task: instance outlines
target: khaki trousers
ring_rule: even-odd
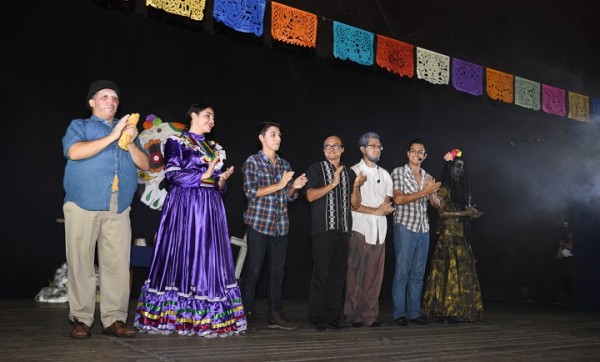
[[[100,316],[103,327],[107,327],[119,319],[126,323],[129,300],[129,267],[131,244],[131,238],[130,207],[121,213],[116,213],[117,205],[117,192],[112,194],[110,211],[88,211],[81,208],[72,202],[68,202],[63,205],[65,228],[66,257],[68,265],[68,283],[69,317],[71,321],[75,318],[89,326],[93,325],[96,302],[96,280],[94,264],[96,245],[98,250],[98,259],[100,286]]]

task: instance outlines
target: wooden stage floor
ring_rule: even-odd
[[[495,302],[485,302],[485,321],[471,324],[445,324],[411,325],[404,327],[390,325],[391,302],[383,302],[380,309],[384,326],[377,328],[350,328],[340,331],[314,331],[306,319],[307,305],[305,301],[284,301],[284,308],[289,317],[300,324],[301,329],[291,332],[266,329],[266,306],[259,304],[257,313],[258,321],[242,335],[226,338],[212,338],[139,334],[134,339],[120,339],[102,335],[98,318],[92,329],[92,338],[85,340],[74,340],[68,337],[71,329],[67,319],[68,304],[37,303],[33,299],[0,299],[0,360],[13,361],[297,361],[545,361],[600,361],[600,312],[576,311],[564,306]],[[131,299],[130,311],[131,318],[135,299]]]

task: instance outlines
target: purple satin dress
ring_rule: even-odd
[[[213,178],[200,180],[212,158],[219,154],[220,146],[213,142],[209,142],[202,136],[185,131],[180,135],[173,135],[165,142],[165,176],[171,186],[164,203],[148,278],[142,287],[133,324],[143,332],[169,334],[174,332],[184,335],[198,335],[208,337],[236,335],[245,330],[247,325],[239,287],[236,281],[225,210],[217,184],[222,164],[216,166]]]

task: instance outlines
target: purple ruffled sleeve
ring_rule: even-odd
[[[195,167],[186,159],[183,150],[185,146],[183,145],[175,139],[170,138],[166,141],[164,150],[165,164],[165,177],[172,186],[178,186],[187,188],[192,187],[198,187],[200,183],[202,175],[206,170],[207,165],[196,165]]]

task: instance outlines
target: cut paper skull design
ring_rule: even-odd
[[[185,126],[181,123],[173,122],[164,122],[153,114],[149,114],[143,124],[144,131],[141,132],[138,137],[143,146],[149,154],[150,164],[150,168],[146,171],[138,171],[138,183],[144,185],[145,187],[141,197],[141,201],[154,210],[161,210],[167,191],[164,185],[165,172],[164,171],[164,144],[170,135],[181,132]]]

